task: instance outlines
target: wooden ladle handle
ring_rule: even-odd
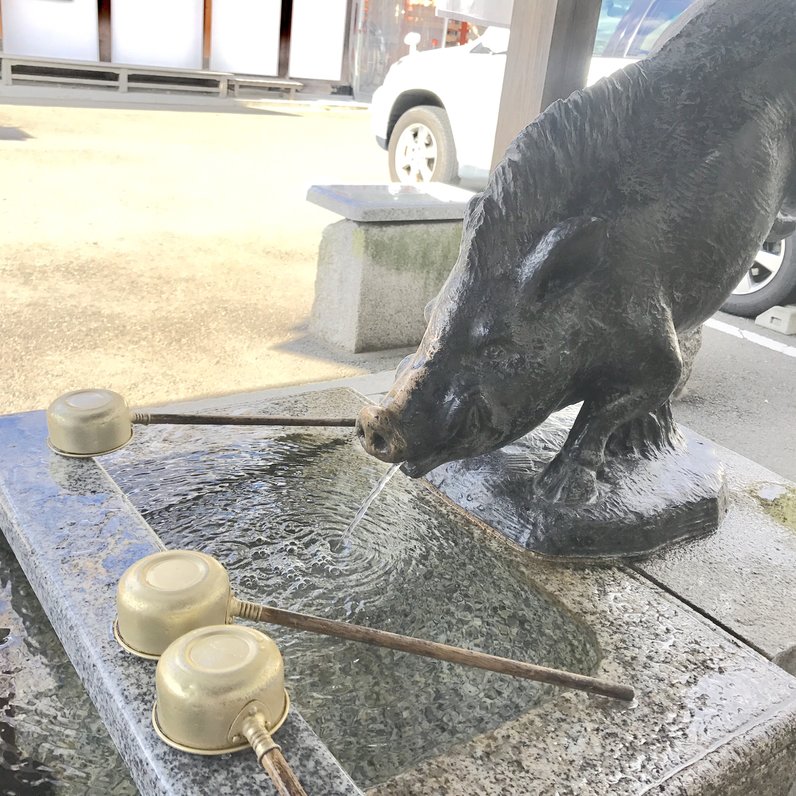
[[[251,415],[168,414],[164,413],[150,413],[142,411],[136,411],[131,414],[132,423],[143,425],[158,425],[162,424],[181,425],[259,426],[310,427],[354,427],[356,423],[356,418],[317,418]]]
[[[242,731],[257,755],[259,763],[269,775],[279,796],[307,796],[306,792],[295,774],[284,757],[279,746],[275,743],[265,724],[263,717],[259,713],[247,718],[242,725]]]
[[[280,796],[307,796],[303,787],[284,757],[279,746],[275,746],[262,756],[260,763],[267,772]]]
[[[338,621],[244,601],[233,598],[232,613],[239,617],[369,644],[399,651],[549,684],[583,691],[626,701],[631,701],[636,697],[633,687],[579,674],[500,657],[453,646]]]

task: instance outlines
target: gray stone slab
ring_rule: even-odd
[[[37,412],[0,418],[0,526],[143,795],[155,794],[239,794],[271,789],[270,781],[250,752],[211,758],[183,754],[159,742],[149,719],[154,699],[154,664],[123,653],[111,635],[115,611],[115,590],[119,577],[132,562],[163,547],[160,541],[99,464],[92,460],[69,460],[50,453],[46,446],[45,413]],[[276,736],[286,756],[310,793],[353,794],[361,793],[295,709]]]
[[[366,222],[389,222],[462,220],[467,203],[474,193],[470,191],[441,183],[433,183],[421,186],[412,186],[393,183],[380,185],[313,185],[308,189],[307,200],[353,221]]]
[[[637,571],[676,594],[771,658],[775,658],[792,673],[796,675],[796,655],[788,653],[796,647],[796,531],[779,522],[762,508],[766,498],[793,490],[795,486],[786,479],[728,449],[717,447],[717,456],[725,464],[732,497],[727,515],[718,532],[688,544],[660,552],[635,565]]]
[[[631,706],[563,690],[555,698],[372,789],[379,796],[438,794],[657,794],[786,796],[796,777],[796,680],[668,593],[651,584],[642,574],[611,566],[596,568],[554,563],[527,556],[533,583],[589,628],[602,655],[595,675],[634,685],[639,696]],[[122,655],[111,638],[112,590],[120,573],[130,562],[158,547],[158,540],[98,463],[63,460],[45,448],[42,413],[0,418],[0,523],[144,793],[253,792],[244,782],[259,773],[249,754],[222,760],[187,758],[157,742],[148,722],[152,696],[151,665]],[[281,741],[300,773],[312,778],[315,794],[355,792],[308,727],[294,715]],[[268,393],[236,400],[232,395],[204,404],[207,410],[268,411]],[[151,426],[139,432],[168,443],[168,431]],[[194,434],[198,451],[203,449],[203,429],[184,427],[178,434]],[[471,522],[462,512],[463,530]],[[305,398],[311,411],[313,393]]]
[[[0,760],[0,794],[49,794],[53,793],[84,794],[106,794],[110,796],[136,796],[138,792],[103,723],[96,711],[12,552],[0,532],[0,734],[2,749]]]
[[[733,713],[747,682],[752,703],[756,700],[758,676],[727,662],[740,650],[766,667],[761,658],[711,625],[679,602],[623,568],[584,569],[532,559],[535,581],[593,628],[604,657],[597,675],[631,681],[648,695],[657,693],[654,706],[641,698],[628,714],[618,705],[599,704],[580,694],[561,694],[566,708],[558,701],[544,705],[490,733],[371,790],[373,794],[576,793],[660,793],[718,794],[730,793],[785,794],[794,778],[793,718],[770,725],[766,708],[747,725],[736,725],[741,736],[736,746],[729,734],[713,750],[699,749],[704,710]],[[228,396],[203,405],[203,410],[262,411],[269,403],[283,411],[291,389],[240,397]],[[681,755],[680,738],[690,751],[669,769],[673,755]],[[790,691],[795,682],[779,672],[775,678]],[[612,768],[605,770],[602,755],[610,747]],[[387,373],[381,374],[375,386],[383,387],[390,381]],[[358,381],[357,386],[372,389],[370,381]],[[347,401],[339,413],[350,413],[351,405]],[[504,739],[511,739],[510,751],[501,747]],[[715,689],[713,675],[718,671],[720,685]],[[320,384],[332,389],[346,382]],[[724,681],[727,666],[735,672]],[[751,789],[738,791],[735,782]],[[673,679],[664,685],[661,677]]]
[[[605,657],[601,672],[622,680],[631,676],[640,696],[630,709],[565,693],[559,699],[392,780],[373,790],[373,796],[429,796],[443,793],[447,796],[522,794],[668,794],[680,796],[787,796],[796,778],[796,724],[790,706],[781,712],[762,694],[771,687],[792,693],[793,680],[783,673],[776,687],[738,644],[711,629],[710,625],[677,603],[660,596],[649,584],[612,569],[563,572],[560,568],[548,579],[540,572],[540,581],[580,617],[591,620]]]

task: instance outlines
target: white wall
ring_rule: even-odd
[[[202,69],[204,0],[113,0],[111,19],[111,36],[112,60],[117,63]]]
[[[3,26],[3,50],[9,54],[89,61],[97,61],[99,57],[97,0],[2,0],[1,5]]]
[[[436,0],[436,12],[438,16],[450,17],[476,23],[497,26],[510,27],[513,7],[513,0]]]
[[[344,0],[294,0],[292,16],[289,73],[289,77],[333,81],[340,80],[342,73],[342,60],[345,37],[345,27],[348,2]]]
[[[214,70],[236,72],[246,74],[276,76],[278,72],[281,0],[213,0],[212,12],[210,68]]]

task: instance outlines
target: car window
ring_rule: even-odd
[[[627,52],[627,56],[637,58],[645,56],[651,52],[659,38],[666,30],[691,4],[692,0],[656,0],[651,5],[635,34]]]
[[[603,56],[607,45],[617,28],[622,18],[629,9],[632,4],[632,0],[603,0],[600,13],[594,51],[594,56]]]

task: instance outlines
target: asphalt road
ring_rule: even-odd
[[[705,328],[704,341],[685,394],[674,406],[676,418],[696,431],[796,482],[796,358],[713,328]],[[789,347],[796,355],[796,336],[786,336],[764,330],[751,321],[720,313],[715,320],[749,334],[752,339],[759,336]]]
[[[248,109],[211,102],[202,107],[118,107],[77,102],[70,93],[62,103],[0,100],[0,257],[0,413],[41,408],[64,390],[96,385],[118,390],[136,405],[378,372],[394,366],[402,354],[350,355],[315,342],[305,330],[313,296],[316,253],[323,227],[338,218],[303,200],[311,183],[383,182],[387,176],[386,157],[370,136],[367,113],[360,110],[308,110],[293,106]],[[686,396],[675,405],[676,416],[693,429],[796,481],[796,358],[709,328]],[[796,338],[763,332],[750,323],[722,315],[721,322],[796,347]]]

